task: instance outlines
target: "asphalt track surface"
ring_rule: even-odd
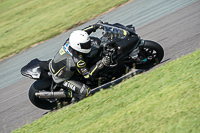
[[[144,39],[149,40],[153,40],[159,43],[163,46],[165,53],[164,59],[158,66],[162,65],[170,61],[177,59],[184,55],[191,53],[200,48],[200,0],[150,0],[135,0],[112,11],[82,25],[78,27],[60,35],[37,46],[29,49],[11,58],[4,60],[0,62],[0,71],[1,69],[0,78],[0,132],[10,132],[15,129],[19,128],[24,125],[32,122],[43,116],[47,111],[39,109],[33,106],[28,99],[28,90],[30,86],[34,81],[30,79],[22,77],[20,74],[20,68],[36,57],[42,60],[46,60],[53,57],[54,55],[72,31],[76,29],[81,29],[87,26],[96,22],[100,19],[103,21],[111,23],[119,22],[125,25],[131,24],[135,25],[137,33]],[[94,34],[92,35],[96,36],[100,35],[100,33]]]

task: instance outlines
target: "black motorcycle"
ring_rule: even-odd
[[[153,41],[147,40],[142,39],[136,34],[135,29],[132,25],[125,26],[118,23],[112,24],[104,23],[100,23],[100,28],[104,30],[102,37],[99,40],[100,43],[92,46],[90,54],[85,57],[89,62],[87,62],[87,67],[93,66],[94,64],[105,56],[111,56],[111,65],[108,67],[106,67],[98,73],[94,79],[86,79],[81,75],[75,71],[73,75],[73,80],[79,81],[87,85],[91,88],[95,88],[101,84],[104,84],[109,82],[120,77],[128,71],[126,70],[135,69],[148,69],[160,63],[164,55],[164,51],[161,45]],[[39,108],[44,109],[50,110],[58,108],[66,105],[71,103],[71,98],[67,97],[68,90],[56,85],[53,80],[49,71],[49,66],[48,68],[49,61],[41,61],[36,58],[28,63],[28,64],[21,69],[21,74],[30,78],[36,80],[32,85],[29,90],[29,98],[32,103]],[[75,68],[71,68],[72,70]]]

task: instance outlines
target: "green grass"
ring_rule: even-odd
[[[88,20],[95,17],[113,7],[115,7],[129,0],[1,0],[0,3],[0,58],[8,56],[11,54],[20,52],[22,50],[27,48],[36,43],[46,40],[55,36],[61,33],[65,30],[72,27],[76,26],[78,24]]]
[[[41,133],[67,133],[65,132],[78,133],[97,132],[104,133],[117,132],[134,133],[132,132],[141,133],[147,132],[168,133],[198,133],[200,130],[200,81],[200,49],[192,54],[188,55],[164,65],[155,70],[149,72],[145,74],[141,74],[127,80],[108,90],[103,90],[95,94],[94,96],[87,98],[80,102],[68,108],[63,108],[60,110],[48,114],[29,125],[26,125],[18,130],[14,131],[14,133],[30,133],[34,132]]]

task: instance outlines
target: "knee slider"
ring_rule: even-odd
[[[90,96],[89,95],[91,90],[87,85],[83,84],[80,90],[80,94],[84,97]]]

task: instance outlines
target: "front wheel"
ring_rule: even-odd
[[[47,110],[51,110],[56,109],[63,106],[65,105],[62,103],[69,103],[71,100],[71,98],[59,99],[47,99],[36,97],[35,94],[36,93],[43,90],[49,90],[51,83],[51,79],[44,79],[42,80],[38,80],[33,83],[29,90],[29,99],[33,105],[34,105],[39,108]]]
[[[160,63],[164,56],[164,51],[161,45],[153,41],[145,40],[145,41],[144,45],[140,48],[140,52],[139,52],[138,56],[141,61],[140,63],[136,63],[136,69],[148,69]]]

